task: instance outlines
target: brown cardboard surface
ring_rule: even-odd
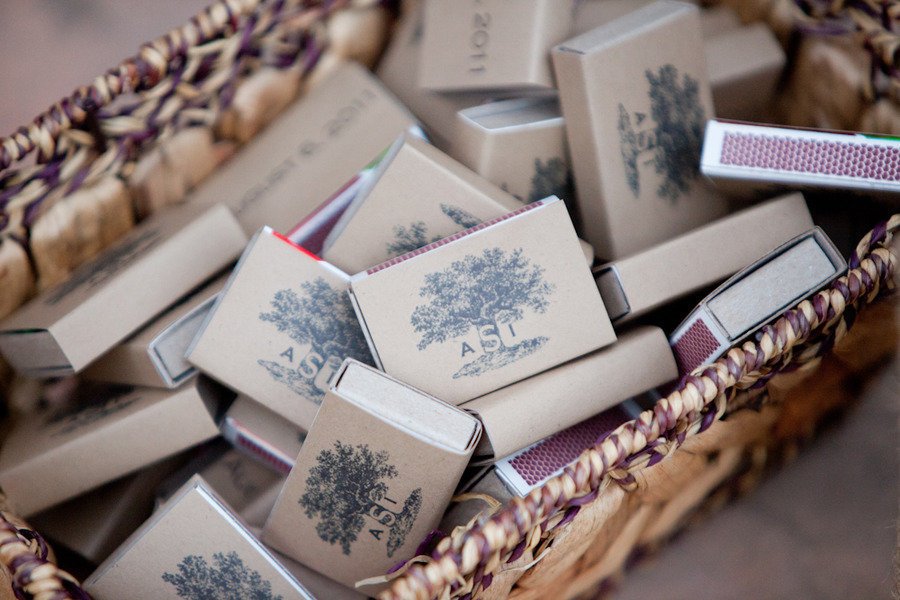
[[[708,82],[697,7],[688,4],[661,0],[557,46],[553,56],[570,151],[584,236],[602,259],[616,259],[653,245],[726,214],[727,202],[705,186],[698,169],[704,124],[714,113]]]
[[[196,290],[176,304],[141,330],[105,354],[86,369],[83,376],[89,380],[153,387],[176,387],[192,376],[197,371],[184,359],[184,355],[218,294],[224,286],[229,274],[225,274]]]
[[[424,5],[424,27],[418,85],[431,90],[504,89],[552,88],[553,80],[548,54],[551,47],[572,34],[574,0],[431,0]]]
[[[369,190],[360,193],[357,206],[346,211],[323,252],[323,258],[350,274],[358,272],[487,220],[501,216],[521,206],[513,197],[425,142],[408,135],[388,158]]]
[[[175,391],[141,388],[90,399],[85,405],[67,406],[55,411],[47,411],[21,420],[13,426],[0,451],[0,484],[21,515],[28,516],[137,470],[142,467],[215,437],[218,433],[213,415],[223,391],[202,379],[196,379]]]
[[[572,35],[579,35],[650,4],[655,0],[586,0],[578,3],[575,16],[575,29]],[[704,38],[709,38],[740,27],[742,22],[736,12],[729,6],[720,5],[700,9],[701,30]],[[692,0],[692,4],[700,4]]]
[[[623,334],[617,342],[607,348],[564,364],[466,403],[462,407],[477,415],[483,423],[485,433],[475,455],[480,460],[504,457],[617,404],[626,399],[675,379],[678,373],[666,336],[659,327],[642,326]]]
[[[451,152],[456,135],[456,113],[465,108],[477,105],[494,96],[494,92],[474,91],[459,93],[440,93],[421,88],[418,84],[416,75],[419,69],[422,34],[424,28],[421,2],[405,14],[398,23],[376,73],[387,88],[401,100],[421,121],[430,139],[442,150]]]
[[[181,297],[234,260],[246,243],[246,238],[230,210],[219,204],[208,208],[198,204],[187,204],[148,219],[95,259],[76,270],[69,280],[41,294],[0,323],[0,350],[16,369],[33,377],[47,377],[77,372],[137,330]]]
[[[493,222],[488,222],[352,277],[351,296],[377,359],[386,372],[453,404],[457,405],[616,341],[595,284],[584,267],[584,256],[562,200],[553,198],[528,205]]]
[[[596,269],[598,287],[613,321],[619,326],[669,302],[723,280],[777,247],[812,227],[813,223],[802,194],[792,193],[735,213],[651,248]]]
[[[279,562],[299,580],[303,582],[304,586],[318,599],[325,600],[366,600],[368,596],[328,578],[323,575],[280,553],[273,552]]]
[[[125,477],[29,518],[29,522],[40,531],[42,535],[62,544],[95,564],[100,563],[122,543],[152,512],[156,487],[183,459],[178,456],[148,467],[133,475]]]
[[[313,599],[309,593],[266,549],[235,516],[227,506],[200,477],[194,477],[162,507],[85,581],[85,589],[97,600],[128,598],[163,599],[175,597],[208,597],[213,598],[236,597],[276,597]]]
[[[525,203],[539,200],[552,195],[568,200],[571,174],[563,120],[557,97],[545,97],[499,101],[463,110],[458,113],[459,128],[456,155],[462,163]]]
[[[396,137],[415,124],[415,119],[366,69],[356,64],[347,63],[341,66],[327,79],[290,107],[199,187],[190,197],[196,202],[220,201],[233,209],[245,232],[250,235],[264,225],[284,233],[323,202],[388,147]]]
[[[785,53],[771,29],[763,23],[756,23],[751,25],[715,35],[704,43],[710,81],[716,113],[720,118],[758,121],[766,119],[779,80],[787,61]]]
[[[361,363],[347,360],[326,397],[262,535],[267,544],[331,578],[349,586],[364,578],[383,574],[395,563],[413,555],[415,548],[438,523],[482,431],[477,419]],[[461,433],[448,442],[435,441],[453,431]]]
[[[265,227],[251,241],[188,352],[187,359],[202,371],[235,390],[248,396],[304,429],[308,429],[327,388],[329,379],[347,356],[369,361],[368,350],[346,294],[350,278],[341,271],[283,238]]]
[[[157,496],[161,502],[168,501],[192,476],[199,475],[221,497],[234,512],[242,516],[245,510],[252,507],[262,497],[266,496],[274,486],[279,489],[285,478],[241,453],[222,440],[217,440],[195,453],[189,462],[169,477],[159,486]]]

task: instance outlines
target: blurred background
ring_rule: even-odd
[[[860,401],[842,418],[782,470],[764,481],[753,494],[705,517],[657,553],[636,564],[613,596],[624,599],[773,598],[889,598],[892,585],[892,559],[897,546],[898,476],[897,430],[900,389],[900,361],[896,357],[874,370],[858,392]],[[139,45],[182,23],[206,4],[203,0],[64,0],[4,0],[0,32],[0,52],[4,58],[0,67],[0,133],[9,134],[56,101],[136,51]],[[895,310],[900,314],[900,304],[894,299]]]

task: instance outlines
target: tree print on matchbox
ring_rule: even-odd
[[[510,364],[539,350],[550,339],[543,335],[523,339],[517,332],[516,325],[531,313],[544,314],[556,287],[544,280],[544,269],[525,256],[522,247],[509,252],[496,247],[486,249],[479,255],[470,254],[441,271],[427,274],[418,295],[428,302],[417,306],[410,317],[411,325],[422,336],[417,346],[420,351],[435,343],[453,343],[459,346],[459,357],[463,364],[453,375],[453,379],[475,376]],[[474,329],[478,337],[477,349],[464,336]]]
[[[346,292],[336,290],[321,277],[300,283],[300,294],[289,288],[278,290],[271,302],[272,311],[258,314],[260,321],[274,324],[278,331],[287,335],[293,343],[280,352],[277,360],[258,359],[257,363],[268,371],[272,379],[283,384],[299,395],[320,404],[332,377],[345,359],[349,357],[369,364],[371,359],[367,345]]]
[[[162,576],[163,581],[172,585],[178,597],[188,600],[283,600],[283,596],[273,593],[271,583],[263,578],[260,573],[246,566],[236,551],[225,553],[219,552],[212,555],[213,564],[209,564],[202,555],[188,555],[177,565],[178,573],[165,572]]]
[[[407,227],[400,225],[394,227],[394,240],[387,245],[388,256],[392,258],[418,249],[426,245],[439,241],[445,236],[429,236],[427,224],[420,220],[412,223]],[[480,223],[479,219],[463,209],[442,202],[440,206],[441,212],[462,229],[467,229]]]
[[[422,507],[422,488],[416,488],[404,500],[390,497],[389,480],[398,476],[398,470],[391,462],[387,451],[373,451],[367,444],[351,445],[335,441],[333,449],[322,450],[318,455],[315,464],[306,480],[306,490],[299,502],[309,519],[319,518],[315,531],[324,542],[340,545],[343,555],[351,555],[353,544],[361,533],[383,543],[387,557],[391,557],[404,543]]]
[[[622,159],[624,163],[626,180],[636,199],[640,196],[640,175],[639,166],[643,164],[651,166],[662,179],[656,191],[659,197],[674,202],[687,191],[699,174],[699,163],[706,116],[700,100],[700,86],[696,79],[687,74],[682,74],[671,64],[666,64],[655,72],[649,69],[645,71],[651,103],[650,115],[640,112],[630,113],[622,102],[618,106],[618,126]]]
[[[120,386],[100,397],[86,395],[74,399],[64,406],[50,413],[47,418],[46,424],[59,427],[52,433],[53,437],[67,435],[104,419],[125,409],[141,399],[140,394],[133,394],[134,388],[130,386]]]
[[[501,189],[511,193],[518,200],[523,203],[531,203],[552,196],[557,196],[565,201],[574,198],[574,183],[569,165],[561,157],[553,157],[544,161],[538,157],[534,159],[534,173],[530,181],[531,186],[527,197],[523,197],[510,191],[508,184],[504,183],[500,185]]]

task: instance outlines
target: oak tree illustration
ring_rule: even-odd
[[[412,223],[407,227],[401,225],[394,227],[394,240],[387,247],[387,252],[391,258],[413,251],[441,239],[446,236],[429,236],[427,226],[424,221],[417,221]],[[442,202],[440,206],[442,212],[462,230],[472,227],[480,223],[478,219],[463,209]]]
[[[98,396],[90,387],[84,391],[79,390],[67,403],[47,415],[46,423],[51,425],[64,424],[51,435],[55,437],[67,434],[91,425],[125,409],[141,399],[140,396],[127,397],[134,391],[134,386],[116,386],[106,393]]]
[[[300,345],[310,344],[310,348],[305,356],[293,356],[293,348],[282,353],[294,367],[286,367],[276,361],[258,360],[260,364],[268,369],[273,378],[282,382],[301,395],[314,399],[321,399],[325,391],[315,385],[315,378],[321,368],[328,363],[339,365],[347,356],[369,364],[371,360],[368,347],[347,294],[335,290],[322,277],[309,281],[301,282],[301,294],[289,288],[277,291],[271,303],[273,311],[259,314],[260,320],[273,323],[279,332],[287,333],[291,340]]]
[[[548,338],[544,336],[522,340],[517,337],[513,324],[524,318],[526,309],[543,314],[549,306],[549,297],[555,289],[554,285],[545,281],[543,267],[532,263],[520,248],[508,253],[497,247],[483,250],[480,255],[468,255],[443,270],[426,275],[424,285],[419,292],[420,297],[427,299],[427,303],[416,307],[411,316],[411,324],[422,336],[416,347],[422,350],[435,343],[442,343],[464,336],[473,329],[477,332],[484,354],[476,358],[477,352],[466,342],[462,342],[460,356],[465,358],[470,354],[474,360],[465,364],[453,377],[474,376],[504,366],[532,353],[542,346]]]
[[[625,167],[627,181],[636,197],[640,190],[638,162],[642,156],[650,155],[648,161],[663,178],[656,192],[660,197],[675,201],[680,195],[688,190],[692,180],[697,177],[705,116],[699,97],[699,84],[695,78],[685,74],[680,77],[677,69],[672,64],[665,64],[655,73],[649,69],[644,72],[648,82],[651,105],[650,118],[644,113],[636,113],[632,123],[632,115],[620,103],[618,123],[621,152]]]
[[[355,446],[335,441],[333,449],[322,450],[306,481],[306,490],[299,501],[309,519],[318,518],[316,530],[321,539],[331,544],[339,544],[344,555],[351,555],[351,547],[364,527],[375,540],[385,540],[388,558],[401,547],[414,523],[422,504],[422,490],[418,487],[408,496],[401,507],[399,502],[390,497],[387,481],[399,475],[396,467],[388,462],[390,457],[386,451],[373,451],[365,444]]]
[[[188,555],[178,564],[178,574],[166,572],[161,576],[164,581],[174,586],[178,597],[190,600],[283,600],[282,595],[273,595],[271,583],[263,579],[258,572],[246,566],[236,552],[232,551],[225,554],[220,552],[213,554],[213,565],[208,564],[201,555]]]
[[[564,161],[558,157],[552,157],[545,162],[538,158],[535,159],[535,170],[531,182],[531,189],[527,200],[528,204],[554,195],[565,200],[572,196],[572,188],[573,184],[570,170]]]

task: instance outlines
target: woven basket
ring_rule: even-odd
[[[696,369],[667,397],[591,449],[539,489],[491,513],[489,509],[394,572],[386,598],[510,597],[515,598],[572,597],[591,593],[622,570],[635,549],[655,548],[667,539],[701,506],[713,506],[752,487],[770,463],[793,455],[797,443],[809,437],[823,417],[847,403],[849,395],[834,391],[896,348],[895,308],[883,303],[861,314],[855,334],[845,337],[861,311],[890,289],[896,259],[889,249],[900,215],[895,215],[864,236],[851,258],[849,272],[826,289],[808,298],[716,362]],[[383,26],[394,10],[380,2],[341,0],[220,0],[182,27],[141,48],[137,55],[81,88],[0,143],[0,315],[8,314],[37,291],[58,282],[133,226],[135,218],[175,202],[298,95],[318,81],[342,57],[372,63],[383,43]],[[900,1],[856,1],[728,0],[745,20],[766,20],[793,54],[795,65],[780,102],[782,122],[900,133],[900,81],[892,69],[900,40],[890,29],[900,19]],[[7,509],[0,512],[1,598],[87,598],[75,579],[57,566],[44,540]],[[205,148],[196,170],[176,188],[154,185],[178,168],[179,152]],[[9,370],[0,366],[0,386],[9,388]]]

